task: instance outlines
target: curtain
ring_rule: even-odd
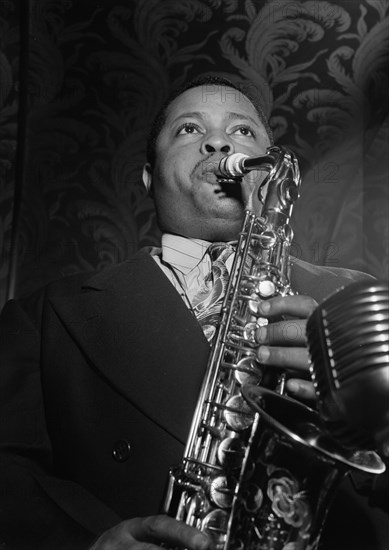
[[[312,263],[359,269],[388,280],[389,36],[389,0],[303,0],[299,1],[209,0],[82,0],[42,0],[16,1],[4,0],[0,5],[0,179],[1,299],[28,293],[51,280],[76,271],[98,269],[123,260],[144,245],[157,245],[160,238],[151,199],[147,196],[139,177],[145,158],[145,142],[150,123],[172,88],[187,80],[211,72],[229,78],[261,99],[278,144],[292,148],[299,158],[303,179],[301,197],[295,208],[292,225],[295,233],[293,254]]]

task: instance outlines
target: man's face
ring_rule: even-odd
[[[223,184],[217,179],[217,167],[221,158],[231,153],[243,153],[253,157],[264,154],[270,142],[264,126],[251,102],[237,90],[228,87],[210,86],[200,86],[186,91],[175,99],[168,107],[166,121],[158,137],[156,145],[156,161],[152,173],[149,167],[145,166],[144,177],[146,182],[152,185],[159,222],[162,230],[184,236],[209,240],[230,240],[235,239],[242,226],[244,210],[244,201],[255,183],[258,185],[258,173],[246,175],[242,182],[231,182]]]

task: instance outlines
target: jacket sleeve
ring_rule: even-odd
[[[87,549],[101,532],[122,519],[82,487],[68,480],[59,478],[53,473],[51,447],[46,427],[44,404],[40,379],[40,343],[39,314],[31,316],[15,301],[11,301],[4,307],[0,320],[0,528],[0,547],[9,550],[44,550]],[[31,299],[29,305],[39,312],[40,300]]]

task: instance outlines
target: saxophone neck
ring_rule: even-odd
[[[252,158],[238,153],[222,159],[225,174],[234,174],[234,178],[238,173],[247,174],[251,171],[267,172],[266,176],[262,175],[259,179],[255,175],[255,180],[249,194],[246,198],[246,208],[257,216],[264,218],[269,225],[275,228],[287,225],[290,220],[294,203],[300,196],[301,177],[298,162],[293,152],[285,148],[273,146],[267,149],[266,155]]]
[[[260,186],[258,193],[261,194],[264,188],[265,194],[261,215],[272,225],[277,227],[288,224],[292,213],[294,203],[300,196],[301,177],[297,160],[293,152],[284,148],[273,146],[268,149],[270,170],[267,176]]]
[[[260,210],[262,217],[269,219],[270,223],[281,224],[288,223],[292,211],[293,203],[298,199],[301,182],[300,172],[298,162],[293,152],[285,148],[277,146],[272,146],[267,149],[265,156],[251,157],[244,154],[236,153],[226,156],[220,161],[217,173],[222,178],[240,178],[252,171],[267,172],[267,176],[256,185],[250,193],[248,204],[248,209],[258,215]]]

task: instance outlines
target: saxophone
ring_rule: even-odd
[[[260,216],[247,209],[239,239],[221,312],[220,323],[213,344],[183,458],[182,463],[170,469],[164,511],[175,518],[200,529],[210,536],[216,550],[312,550],[317,547],[321,529],[330,498],[339,482],[348,471],[355,468],[370,473],[380,473],[385,468],[376,453],[344,450],[323,431],[317,413],[284,394],[285,373],[281,372],[275,377],[257,360],[255,330],[269,321],[259,315],[259,303],[273,296],[293,294],[290,283],[290,250],[293,234],[289,222],[293,206],[299,195],[300,177],[298,163],[293,152],[272,145],[263,156],[256,158],[235,154],[223,158],[219,165],[220,178],[238,178],[252,170],[266,171],[267,175],[259,189],[267,189]]]

